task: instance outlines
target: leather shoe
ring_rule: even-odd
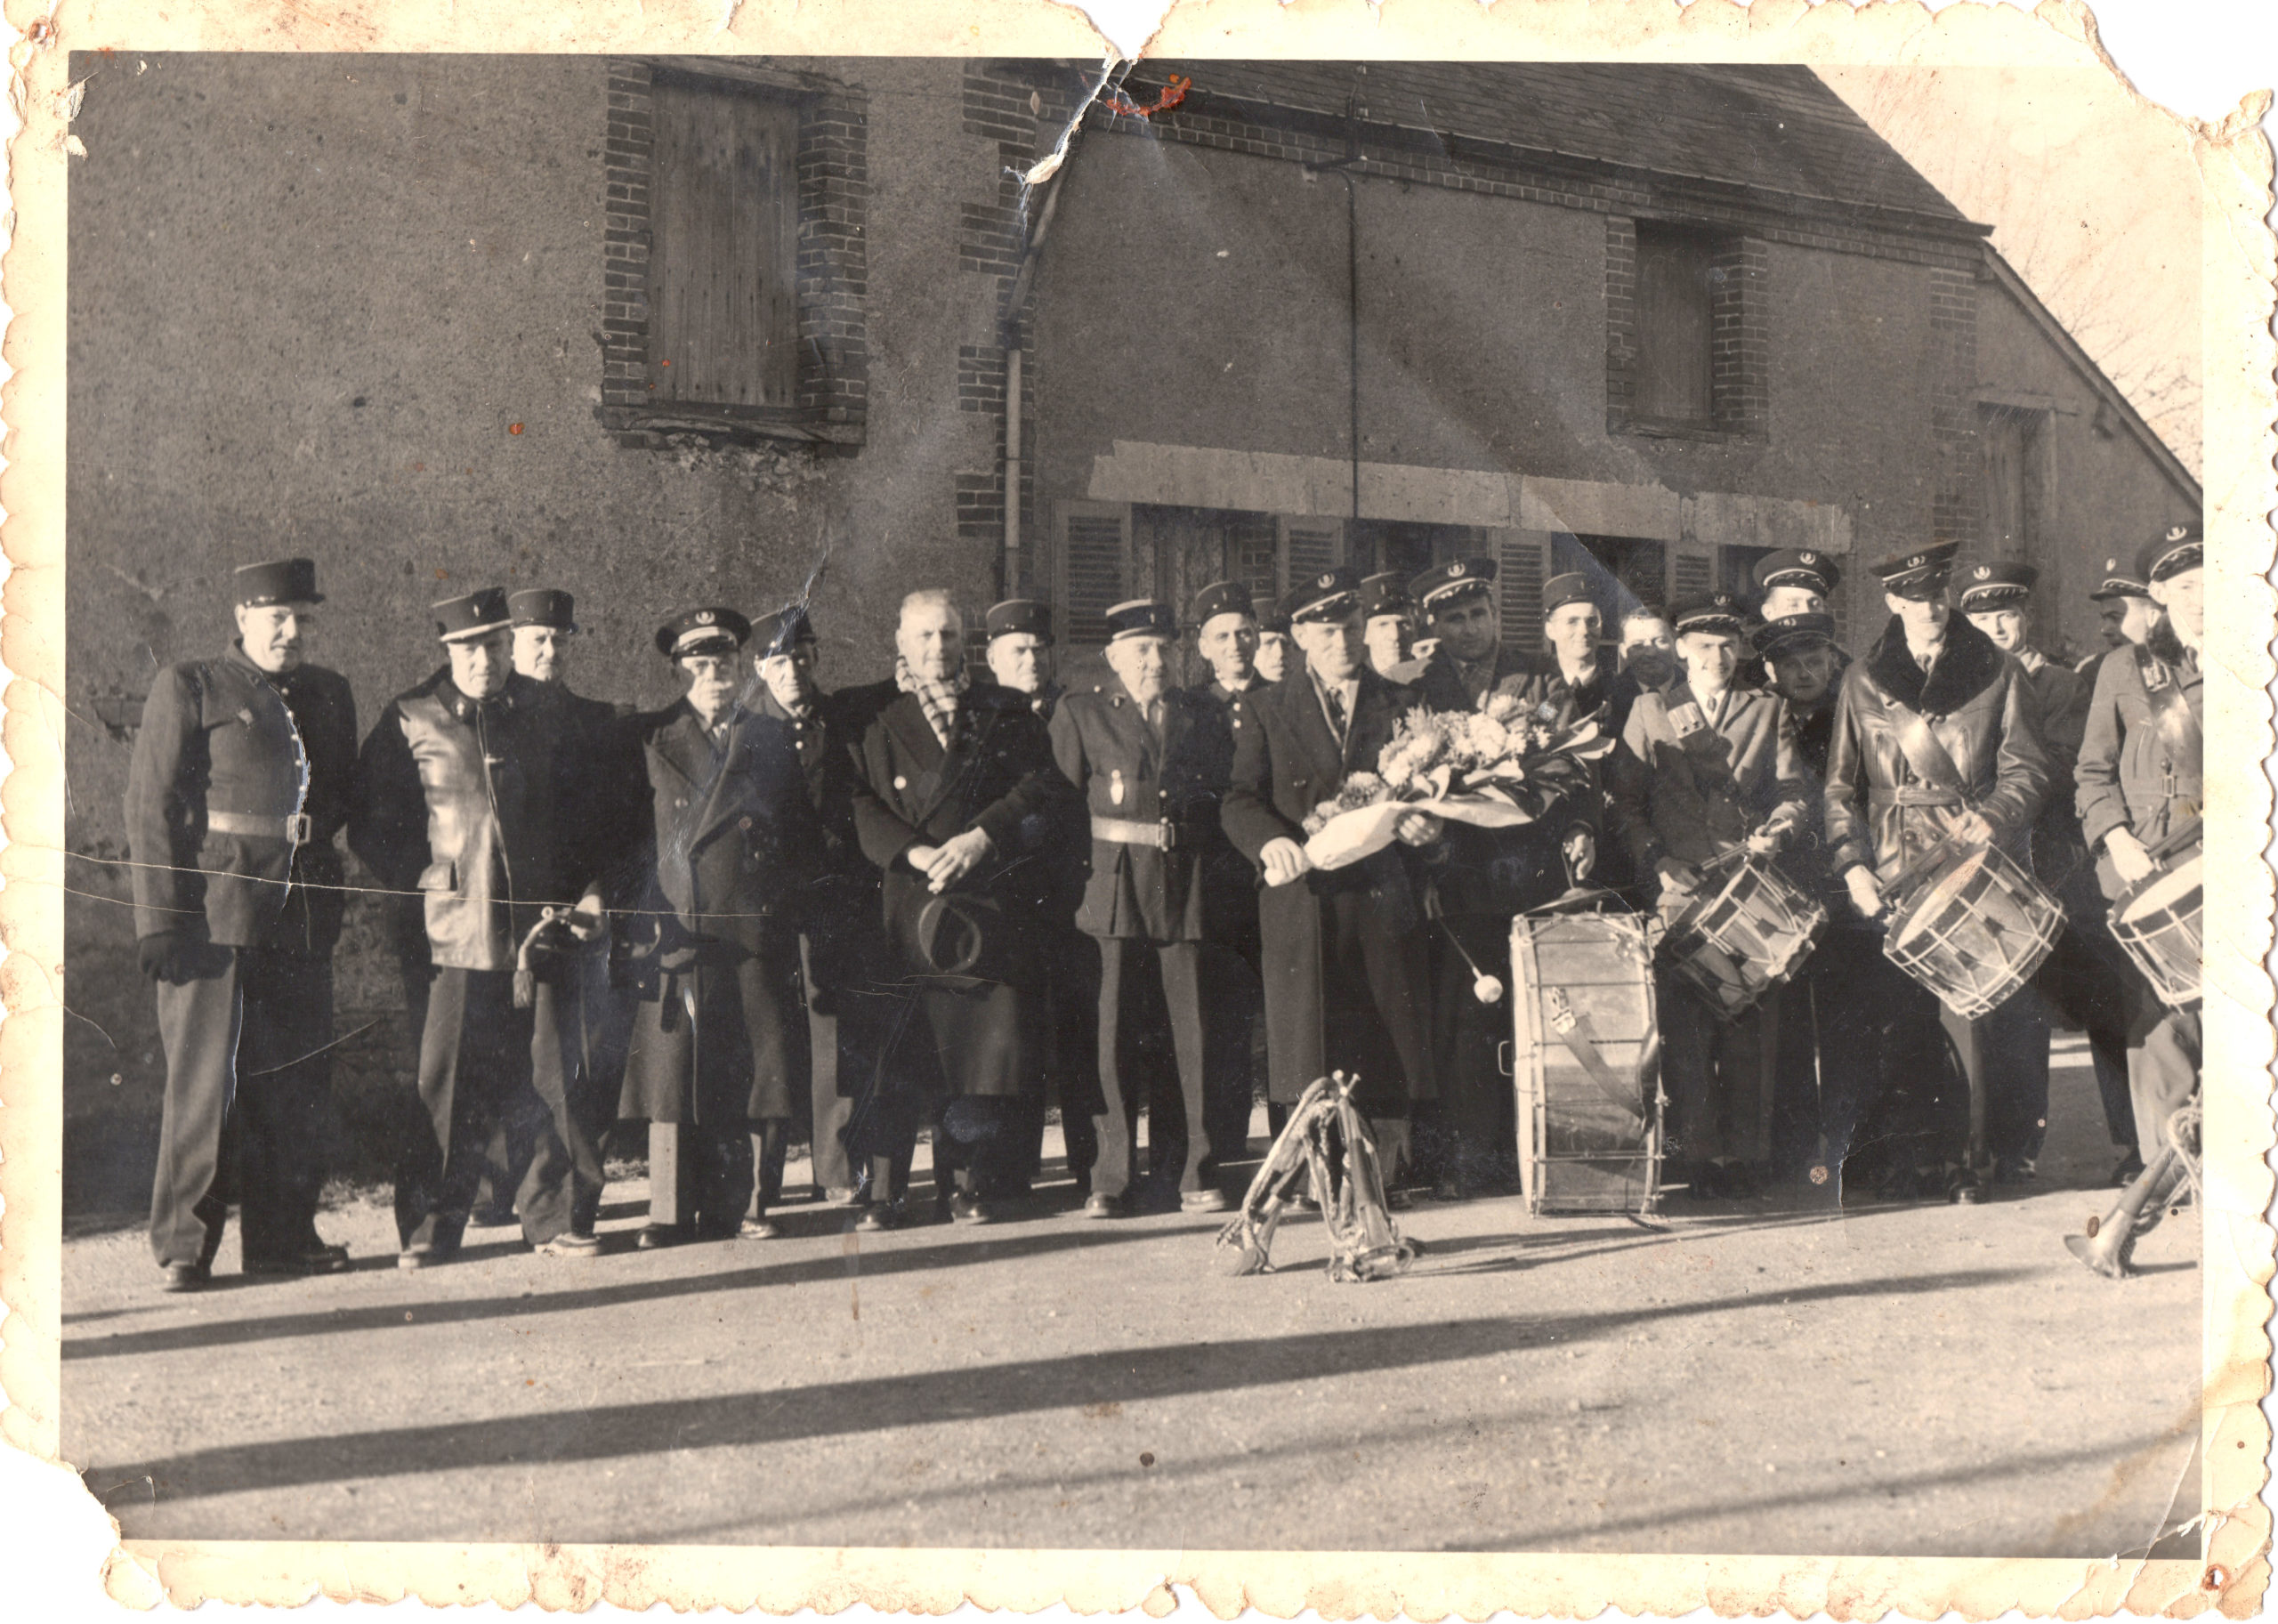
[[[271,1256],[247,1256],[243,1263],[243,1272],[248,1275],[271,1276],[300,1276],[342,1272],[349,1266],[349,1252],[345,1247],[318,1244],[296,1252]]]
[[[182,1293],[202,1289],[210,1280],[210,1271],[206,1265],[194,1263],[178,1263],[163,1265],[159,1289],[171,1293]]]
[[[1215,1187],[1181,1192],[1180,1204],[1183,1211],[1193,1213],[1218,1213],[1229,1210],[1232,1204],[1224,1192]]]
[[[681,1229],[674,1224],[648,1224],[637,1233],[635,1245],[638,1249],[659,1249],[678,1244],[683,1238]]]
[[[602,1245],[597,1236],[565,1231],[533,1247],[532,1250],[537,1256],[558,1257],[593,1258],[601,1255]]]
[[[747,1240],[771,1240],[779,1237],[781,1232],[778,1224],[763,1215],[742,1218],[732,1238]]]
[[[1105,1193],[1095,1193],[1086,1197],[1082,1208],[1082,1215],[1086,1219],[1095,1220],[1119,1219],[1129,1216],[1128,1203],[1121,1198]]]
[[[898,1203],[874,1202],[862,1208],[855,1225],[857,1231],[872,1232],[891,1231],[900,1226],[903,1213]]]
[[[481,1228],[500,1228],[515,1226],[519,1221],[511,1205],[504,1203],[492,1203],[476,1208],[470,1212],[467,1221],[470,1227]]]
[[[953,1222],[972,1224],[983,1224],[998,1222],[998,1210],[990,1203],[976,1196],[959,1192],[952,1195],[949,1201],[949,1215]]]
[[[432,1266],[448,1260],[456,1248],[446,1249],[435,1242],[416,1241],[403,1247],[398,1255],[397,1264],[400,1270],[415,1271]]]

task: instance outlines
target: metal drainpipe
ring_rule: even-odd
[[[1055,212],[1065,171],[1064,166],[1047,182],[1047,190],[1008,295],[1003,327],[1006,391],[1004,476],[1006,500],[1003,559],[1003,595],[1017,596],[1022,547],[1020,474],[1022,454],[1022,393],[1023,369],[1022,312],[1032,281],[1035,267]]]

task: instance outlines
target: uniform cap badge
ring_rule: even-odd
[[[1813,565],[1818,562],[1816,554],[1809,551],[1802,551],[1797,555],[1798,562],[1805,565]]]
[[[1454,561],[1448,567],[1448,573],[1451,578],[1463,577],[1466,571],[1466,565],[1461,561]]]
[[[1975,578],[1981,580],[1988,579],[1991,572],[1989,567],[1984,565],[1978,565],[1975,570]]]
[[[1326,589],[1333,587],[1336,584],[1337,578],[1334,574],[1325,573],[1319,577],[1317,584],[1320,588]]]
[[[1920,567],[1926,561],[1925,555],[1919,553],[1909,557],[1908,563],[1910,568]]]
[[[695,618],[698,624],[707,626],[714,624],[715,619],[714,611],[707,610],[699,611]]]
[[[2183,540],[2188,534],[2188,527],[2182,524],[2177,524],[2169,527],[2166,533],[2164,539],[2169,542]]]

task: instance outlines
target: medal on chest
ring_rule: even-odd
[[[1126,792],[1123,776],[1119,770],[1111,770],[1111,775],[1110,796],[1111,803],[1119,806],[1122,804],[1125,799]]]
[[[1676,737],[1682,740],[1702,731],[1708,725],[1700,708],[1695,702],[1688,701],[1673,708],[1668,714],[1670,723]]]

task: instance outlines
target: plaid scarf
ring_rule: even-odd
[[[959,714],[959,699],[971,684],[968,672],[960,665],[952,681],[943,683],[919,676],[911,670],[905,658],[897,654],[895,667],[895,683],[901,691],[916,694],[930,726],[945,751],[949,749]]]

